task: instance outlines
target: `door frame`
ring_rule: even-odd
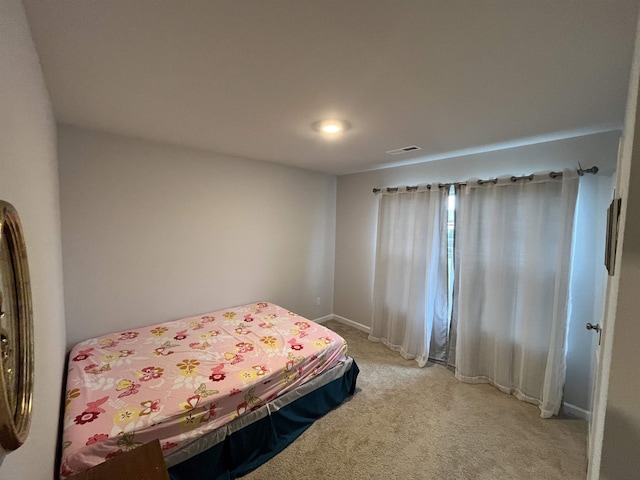
[[[637,117],[640,112],[638,107],[640,79],[640,17],[636,29],[636,36],[631,68],[622,139],[620,145],[616,173],[614,198],[621,198],[614,275],[608,277],[605,312],[599,355],[599,362],[596,374],[594,398],[589,431],[587,480],[597,480],[600,476],[606,410],[607,404],[610,372],[613,349],[613,344],[619,287],[624,234],[627,209],[627,202],[633,150],[636,133],[640,136],[640,129],[636,132]]]

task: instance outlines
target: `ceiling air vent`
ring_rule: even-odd
[[[397,155],[411,152],[422,149],[421,148],[421,147],[414,145],[388,151],[384,152],[387,154],[392,155]]]

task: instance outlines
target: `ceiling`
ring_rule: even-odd
[[[368,170],[395,162],[410,163],[461,154],[621,128],[623,119],[639,1],[617,1],[407,0],[163,0],[23,0],[57,120],[62,123],[336,174]],[[346,119],[353,127],[338,138],[327,139],[310,128],[313,122],[328,118]],[[422,150],[391,157],[386,151],[417,144]]]

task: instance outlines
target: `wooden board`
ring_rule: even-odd
[[[115,479],[124,480],[169,480],[169,477],[160,446],[159,440],[155,440],[139,447],[116,456],[105,462],[89,469],[79,474],[72,476],[67,480],[111,480]]]

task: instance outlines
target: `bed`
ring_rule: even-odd
[[[69,356],[62,442],[61,479],[159,438],[172,480],[231,479],[249,472],[283,449],[315,420],[344,401],[355,389],[358,367],[348,355],[346,341],[335,332],[272,303],[260,302],[90,339],[75,345]]]

